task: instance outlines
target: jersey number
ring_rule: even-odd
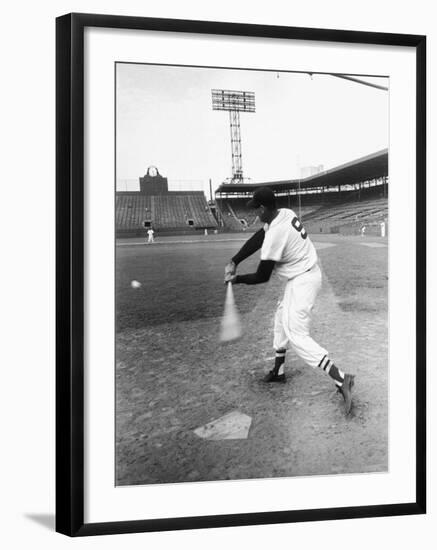
[[[302,224],[297,217],[294,217],[291,223],[294,228],[300,233],[302,238],[305,239],[306,239],[308,235],[307,234]]]

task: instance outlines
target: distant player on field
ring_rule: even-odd
[[[152,227],[150,227],[147,232],[148,238],[147,243],[149,244],[153,244],[154,242],[154,231]]]
[[[275,350],[275,366],[264,379],[265,382],[285,382],[284,362],[287,347],[290,345],[299,357],[312,367],[321,369],[332,377],[344,398],[346,415],[350,412],[352,400],[352,389],[355,376],[341,372],[330,359],[327,351],[312,339],[310,335],[311,313],[318,293],[321,287],[321,275],[316,251],[303,226],[291,209],[277,209],[275,195],[271,189],[264,187],[255,191],[248,205],[257,210],[258,217],[265,225],[246,242],[240,250],[225,267],[225,282],[251,284],[267,283],[273,273],[287,281],[283,298],[275,313],[273,346]],[[251,274],[236,275],[237,266],[245,259],[261,248],[261,258],[256,272]]]

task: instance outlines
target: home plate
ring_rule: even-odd
[[[198,437],[211,440],[240,439],[247,439],[252,420],[249,416],[237,411],[233,411],[209,423],[194,430],[194,432]]]

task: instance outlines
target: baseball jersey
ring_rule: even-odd
[[[289,209],[279,209],[279,213],[271,223],[264,226],[265,235],[261,251],[261,260],[271,260],[275,262],[274,273],[280,277],[288,280],[312,268],[317,263],[317,254],[314,246],[307,234],[303,226],[293,211]]]

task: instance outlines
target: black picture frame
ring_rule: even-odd
[[[56,299],[56,531],[71,536],[80,536],[266,524],[417,514],[426,513],[426,238],[426,36],[244,24],[73,13],[56,19],[56,128],[57,138],[56,155],[57,207],[56,270],[57,280]],[[417,64],[416,85],[416,307],[416,497],[414,502],[382,505],[190,517],[182,517],[101,523],[84,523],[84,237],[84,31],[86,27],[167,31],[182,33],[218,34],[233,36],[275,38],[398,46],[415,48]]]

